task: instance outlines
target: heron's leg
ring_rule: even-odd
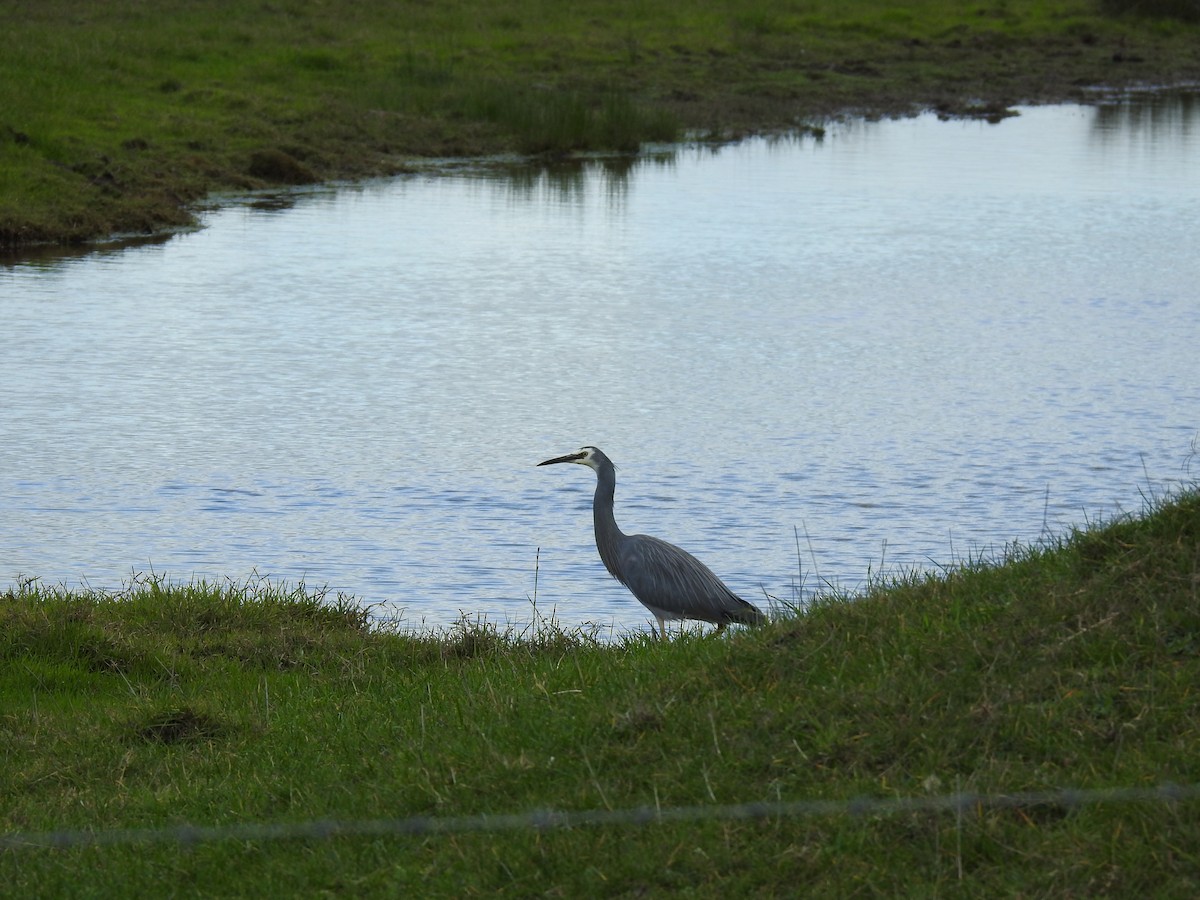
[[[659,628],[658,633],[659,640],[666,640],[665,625],[665,619],[661,616],[656,616]]]
[[[720,634],[726,627],[726,623],[722,622],[717,624],[714,634]]]

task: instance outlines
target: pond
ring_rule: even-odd
[[[574,466],[535,468],[537,461],[595,443],[618,463],[617,520],[626,531],[652,533],[692,549],[748,600],[797,602],[826,583],[854,591],[872,578],[1002,555],[1009,542],[1031,543],[1121,513],[1193,479],[1200,401],[1200,252],[1200,104],[1193,95],[1145,95],[1084,107],[1032,107],[998,124],[920,118],[832,123],[823,138],[757,139],[726,147],[679,145],[631,160],[586,160],[548,169],[501,161],[439,166],[399,179],[296,193],[276,202],[236,197],[204,214],[203,228],[156,244],[0,265],[4,350],[0,357],[0,586],[33,576],[45,584],[118,589],[137,576],[242,581],[256,577],[345,593],[414,627],[445,627],[462,615],[521,626],[537,613],[618,632],[645,627],[649,616],[602,568],[591,539],[592,472]]]

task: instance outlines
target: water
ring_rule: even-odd
[[[552,172],[484,165],[296,196],[281,209],[234,203],[205,214],[204,229],[159,244],[0,267],[0,392],[0,585],[33,576],[48,584],[116,589],[139,573],[179,580],[262,577],[345,592],[415,626],[439,627],[466,615],[521,624],[537,606],[565,623],[644,628],[648,615],[602,569],[590,537],[591,472],[577,467],[534,468],[536,461],[596,443],[618,462],[618,522],[688,546],[747,598],[793,600],[826,581],[854,590],[873,572],[944,566],[1141,506],[1142,497],[1190,480],[1200,406],[1200,256],[1193,247],[1200,214],[1200,118],[1194,98],[1171,96],[1088,107],[1036,107],[998,125],[918,119],[836,124],[823,140],[752,141],[718,150],[689,146],[631,165],[594,162]]]

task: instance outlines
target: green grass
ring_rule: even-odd
[[[154,231],[190,222],[189,204],[212,192],[393,173],[414,157],[619,150],[694,133],[720,138],[807,124],[844,110],[901,113],[927,106],[951,111],[1029,101],[1076,98],[1085,84],[1175,83],[1200,78],[1200,23],[1169,15],[1135,15],[1098,0],[988,0],[966,5],[920,0],[899,7],[885,0],[701,0],[678,5],[630,0],[344,3],[297,0],[271,4],[208,0],[173,3],[0,0],[0,247],[77,242],[117,233]]]
[[[521,633],[468,623],[443,635],[413,636],[375,625],[352,602],[274,586],[133,584],[119,596],[76,594],[28,583],[0,596],[0,833],[196,827],[640,808],[712,807],[739,803],[1136,788],[1200,781],[1200,493],[1151,502],[1143,515],[1085,529],[1047,546],[1012,549],[1003,561],[896,578],[854,597],[825,594],[805,613],[719,639],[688,634],[664,644],[636,637],[608,645],[549,623]],[[1200,799],[1174,802],[1044,803],[739,819],[712,817],[654,823],[271,840],[245,835],[215,840],[0,850],[0,883],[19,896],[308,896],[338,892],[357,895],[638,895],[678,891],[705,896],[895,894],[1193,897],[1200,888]]]

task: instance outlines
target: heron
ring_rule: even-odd
[[[669,542],[643,534],[627,535],[620,530],[614,518],[615,466],[601,450],[593,446],[584,446],[579,451],[540,462],[538,466],[572,463],[586,466],[596,472],[597,482],[593,505],[595,537],[599,555],[609,573],[626,587],[657,618],[659,639],[665,638],[665,620],[693,619],[716,624],[719,633],[731,622],[752,625],[764,623],[767,619],[758,608],[734,594],[706,565],[689,553]]]

